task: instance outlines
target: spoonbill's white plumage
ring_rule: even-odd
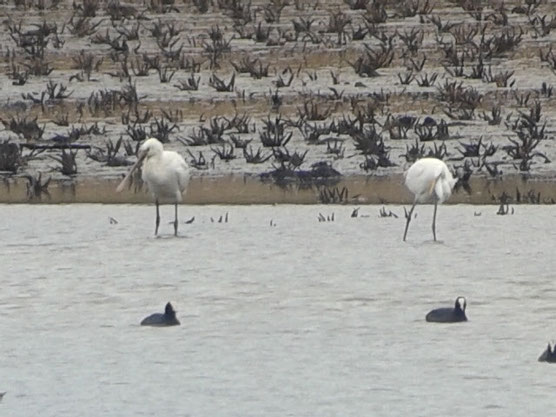
[[[405,185],[414,196],[414,202],[408,214],[403,239],[405,242],[410,221],[414,210],[417,203],[421,203],[434,202],[434,207],[432,230],[434,239],[436,242],[436,215],[438,202],[441,204],[450,197],[454,186],[456,182],[446,164],[441,160],[434,158],[422,158],[414,163],[405,173]]]
[[[175,212],[174,231],[176,236],[178,229],[178,205],[182,200],[182,195],[186,191],[190,177],[190,169],[183,157],[176,152],[164,150],[161,142],[154,138],[149,138],[141,145],[139,149],[137,162],[132,167],[124,179],[117,188],[117,193],[123,190],[136,169],[142,166],[142,179],[147,185],[155,200],[156,208],[156,220],[155,235],[157,235],[160,222],[159,204],[174,204],[175,208]]]

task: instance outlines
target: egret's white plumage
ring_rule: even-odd
[[[405,173],[405,185],[414,194],[414,202],[407,218],[403,240],[405,241],[409,225],[413,211],[417,203],[421,203],[434,202],[434,210],[432,228],[434,240],[436,241],[436,230],[435,222],[436,218],[437,204],[446,201],[451,195],[454,186],[456,182],[446,164],[441,160],[434,158],[422,158],[414,163]]]
[[[178,224],[178,211],[177,206],[182,200],[182,195],[187,189],[190,176],[190,168],[181,155],[176,152],[164,150],[161,142],[154,138],[149,138],[139,147],[138,159],[124,179],[117,188],[118,192],[122,191],[137,168],[142,166],[142,178],[155,200],[156,206],[156,222],[155,235],[157,234],[160,221],[159,208],[159,203],[175,204],[175,212],[174,231],[177,236]]]

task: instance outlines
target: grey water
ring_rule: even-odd
[[[437,228],[438,242],[431,241],[432,206],[418,206],[405,243],[401,240],[405,221],[401,206],[386,207],[400,217],[379,218],[379,206],[361,206],[358,218],[351,217],[354,206],[180,206],[180,237],[173,237],[173,206],[162,207],[161,237],[154,238],[154,207],[138,205],[0,205],[1,274],[0,279],[0,392],[8,391],[0,404],[1,416],[125,416],[345,416],[548,415],[556,404],[556,365],[536,362],[549,340],[556,339],[556,272],[554,208],[549,206],[515,206],[514,215],[496,216],[497,206],[439,206]],[[466,296],[469,322],[453,324],[425,323],[425,314],[435,307],[452,306],[458,295]],[[162,312],[166,301],[172,301],[182,326],[161,329],[138,325],[150,313]],[[335,221],[318,222],[319,213],[328,218]],[[194,215],[194,223],[183,223]]]

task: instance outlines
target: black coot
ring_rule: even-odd
[[[454,308],[441,308],[435,309],[429,312],[426,316],[426,321],[430,322],[449,323],[467,321],[467,318],[465,313],[466,305],[466,299],[460,296],[456,298],[455,304]]]
[[[544,351],[538,359],[539,362],[541,362],[556,363],[556,346],[551,346],[551,344],[549,343],[546,350]]]
[[[164,314],[158,313],[153,314],[145,318],[141,323],[141,325],[152,326],[167,326],[180,325],[179,321],[176,317],[176,313],[172,306],[170,302],[168,302],[165,307],[165,311]]]

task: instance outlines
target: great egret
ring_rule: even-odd
[[[426,316],[426,322],[436,322],[445,323],[467,321],[467,318],[465,313],[466,305],[466,299],[460,296],[456,298],[455,304],[455,308],[441,308],[435,309],[429,312]]]
[[[176,152],[164,150],[161,142],[154,138],[149,138],[139,147],[138,159],[124,179],[119,185],[116,190],[118,193],[124,189],[135,170],[142,165],[142,179],[147,185],[155,200],[156,208],[156,220],[155,235],[157,235],[160,222],[159,205],[161,203],[175,204],[175,211],[174,232],[177,237],[178,225],[178,203],[182,201],[182,194],[186,191],[190,177],[190,169],[183,157]]]
[[[165,314],[157,313],[153,314],[149,316],[142,320],[141,325],[150,326],[167,326],[180,325],[179,321],[176,317],[176,313],[172,306],[170,302],[168,302],[165,307]]]
[[[414,163],[405,173],[405,185],[414,194],[414,202],[408,214],[403,239],[405,242],[410,221],[414,210],[417,203],[434,202],[434,212],[433,216],[432,229],[434,239],[436,242],[436,215],[438,203],[442,203],[448,199],[456,182],[446,164],[441,160],[434,158],[422,158]]]

